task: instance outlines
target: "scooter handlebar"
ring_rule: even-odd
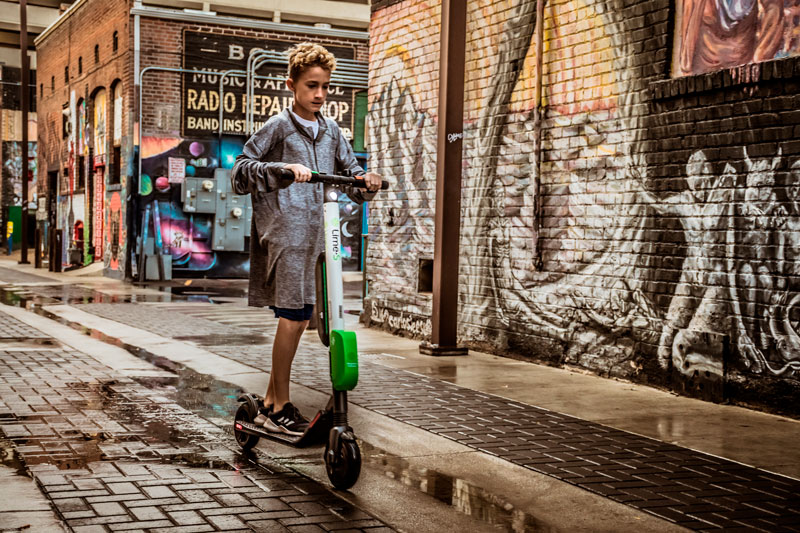
[[[313,183],[327,183],[333,185],[347,185],[362,188],[367,188],[365,180],[359,176],[343,176],[319,173],[312,170],[312,177],[310,181]],[[279,176],[283,179],[290,180],[294,180],[294,173],[289,169],[284,168],[280,170]],[[389,183],[382,179],[381,186],[381,190],[385,190],[389,188]]]

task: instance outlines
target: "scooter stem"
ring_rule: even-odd
[[[324,202],[325,264],[326,262],[327,302],[329,330],[344,329],[343,291],[342,272],[342,262],[341,258],[342,248],[341,233],[339,220],[338,189],[326,183],[323,188]]]

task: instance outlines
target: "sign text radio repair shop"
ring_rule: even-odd
[[[220,76],[215,74],[184,73],[182,93],[182,137],[187,138],[205,137],[219,133],[220,104],[223,108],[222,125],[224,134],[244,135],[247,103],[246,77],[227,75],[223,83],[222,99],[220,96]],[[246,71],[249,52],[255,48],[285,52],[296,43],[286,41],[257,39],[186,30],[184,34],[184,69],[221,73],[230,70]],[[292,104],[292,94],[285,85],[287,68],[285,63],[281,65],[265,65],[255,73],[260,76],[269,76],[276,79],[254,79],[253,109],[255,128],[260,128],[266,120]],[[326,102],[321,111],[323,115],[336,121],[348,139],[352,138],[354,114],[354,89],[332,86]],[[353,59],[355,54],[354,48],[326,46],[338,58]]]

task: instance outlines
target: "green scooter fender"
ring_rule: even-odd
[[[330,368],[331,380],[334,390],[341,391],[347,391],[352,390],[356,387],[358,380],[358,360],[356,335],[354,331],[338,330],[332,330],[330,333]]]

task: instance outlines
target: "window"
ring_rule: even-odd
[[[67,66],[65,66],[64,74],[64,78],[65,84],[68,84],[69,82],[69,67]]]
[[[54,91],[55,87],[55,80],[54,76],[51,76],[51,91]]]
[[[69,115],[64,111],[68,108],[64,107],[62,110],[62,138],[67,139],[69,136]]]
[[[43,98],[43,84],[40,83],[40,98]]]
[[[99,45],[95,45],[94,52],[95,63],[99,63],[100,60],[99,55]]]
[[[83,67],[82,64],[82,57],[79,57],[78,62],[78,73],[79,75],[82,74]]]
[[[78,159],[78,171],[77,182],[75,188],[77,190],[83,190],[85,187],[85,175],[86,177],[85,168],[85,156],[80,156]]]
[[[110,180],[110,184],[119,184],[121,181],[121,146],[114,146],[113,149],[112,160],[112,164]]]
[[[110,107],[110,112],[107,117],[110,119],[112,147],[111,162],[111,167],[109,177],[109,184],[119,184],[121,181],[121,152],[122,130],[122,106],[123,102],[122,93],[122,83],[117,81],[113,84],[112,91],[112,97],[109,103]]]
[[[113,40],[112,45],[113,51],[115,54],[118,50],[119,39],[118,38],[118,31],[113,32]]]

